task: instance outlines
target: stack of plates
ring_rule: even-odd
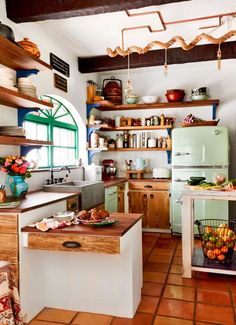
[[[17,85],[20,92],[24,94],[32,97],[37,98],[37,90],[35,86],[32,83],[31,79],[29,77],[27,78],[21,77],[23,78],[18,78],[18,85]]]
[[[12,136],[25,137],[25,131],[22,127],[14,126],[0,126],[0,135]]]
[[[4,66],[0,65],[0,86],[16,91],[18,91],[19,90],[15,87],[16,81],[16,72],[13,70]]]

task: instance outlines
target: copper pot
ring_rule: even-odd
[[[169,91],[168,89],[166,95],[168,102],[179,102],[183,101],[185,95],[185,91],[181,89],[170,89]]]

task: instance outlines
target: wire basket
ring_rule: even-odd
[[[213,262],[221,263],[223,264],[231,262],[233,256],[236,239],[235,231],[236,231],[236,221],[231,221],[220,219],[203,219],[201,220],[197,220],[193,223],[198,226],[199,233],[201,238],[201,242],[204,256],[209,260]]]

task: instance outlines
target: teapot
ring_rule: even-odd
[[[137,158],[135,162],[133,163],[136,169],[139,170],[143,170],[146,166],[147,168],[147,160],[145,160],[142,158]]]

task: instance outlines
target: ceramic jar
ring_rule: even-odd
[[[39,49],[37,45],[29,40],[28,38],[25,38],[21,41],[17,42],[24,50],[35,56],[39,58],[41,54]]]

